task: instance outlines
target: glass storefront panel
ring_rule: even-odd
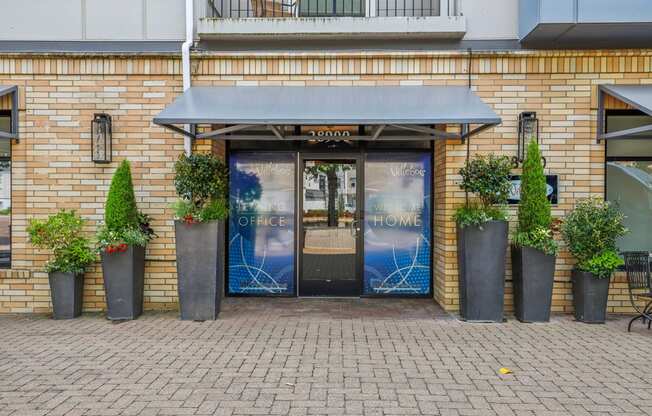
[[[625,225],[630,232],[618,240],[618,248],[622,251],[652,251],[652,159],[641,161],[612,161],[607,163],[607,199],[618,204],[618,208],[625,216]]]
[[[431,276],[431,155],[427,153],[369,153],[366,158],[364,172],[364,295],[430,295]]]
[[[229,164],[230,170],[230,210],[228,248],[228,269],[227,273],[228,293],[232,295],[248,294],[261,295],[292,295],[295,291],[295,164],[296,154],[292,152],[231,153]]]

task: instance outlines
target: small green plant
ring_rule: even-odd
[[[523,173],[521,177],[520,200],[518,211],[518,227],[513,238],[513,243],[520,247],[531,247],[542,251],[550,255],[556,254],[558,248],[551,229],[552,220],[550,203],[547,197],[547,187],[541,155],[536,139],[532,138],[528,146],[526,158],[523,164]]]
[[[228,216],[227,192],[228,170],[223,161],[210,154],[193,154],[189,156],[182,155],[175,164],[175,188],[180,199],[173,206],[175,217],[188,223],[221,220]]]
[[[27,231],[30,241],[36,248],[49,250],[52,254],[52,258],[46,262],[45,269],[48,273],[56,272],[73,273],[83,273],[86,267],[95,261],[96,257],[90,245],[89,239],[84,236],[82,231],[85,221],[73,211],[61,210],[56,214],[49,217],[45,220],[35,219],[30,219]]]
[[[462,177],[460,187],[465,191],[473,194],[478,198],[479,203],[468,203],[462,207],[458,208],[454,216],[455,221],[462,227],[474,225],[478,226],[489,221],[506,219],[506,213],[504,207],[506,203],[511,185],[509,177],[512,166],[511,160],[506,156],[497,156],[492,154],[488,156],[477,156],[466,164],[459,172]]]
[[[537,227],[529,231],[518,231],[514,234],[513,243],[518,247],[529,247],[537,249],[549,255],[555,255],[558,250],[558,244],[554,239],[552,230],[548,228]]]
[[[571,254],[577,259],[577,270],[589,272],[599,278],[608,278],[617,267],[621,266],[623,262],[618,255],[616,240],[626,234],[627,230],[623,224],[624,216],[614,205],[607,201],[602,201],[595,198],[590,198],[578,202],[575,208],[566,218],[561,228],[563,238]]]
[[[507,213],[504,207],[493,207],[495,206],[485,207],[476,203],[471,203],[457,209],[454,215],[454,220],[463,228],[469,226],[477,226],[481,227],[484,223],[494,220],[507,220]]]
[[[138,211],[133,186],[130,164],[127,160],[123,160],[113,176],[107,197],[105,208],[105,222],[97,231],[97,245],[99,250],[110,253],[126,251],[128,246],[144,246],[152,239],[157,237],[150,225],[151,217]]]
[[[588,260],[578,263],[578,268],[583,271],[589,272],[599,278],[609,278],[613,272],[616,269],[624,264],[623,260],[621,259],[616,251],[608,250],[597,255]]]

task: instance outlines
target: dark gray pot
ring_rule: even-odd
[[[504,221],[491,221],[479,227],[471,226],[462,228],[457,225],[457,248],[459,275],[460,313],[463,320],[485,322],[503,322],[504,315],[505,258],[508,242],[508,224]]]
[[[511,252],[515,316],[520,322],[548,322],[550,318],[550,313],[554,280],[555,263],[556,259],[554,255],[548,255],[541,251],[533,248],[512,246]]]
[[[224,227],[224,221],[214,221],[203,223],[188,224],[181,221],[175,221],[178,287],[180,319],[201,321],[218,319],[223,291],[224,269],[225,260]]]
[[[49,283],[51,292],[51,296],[53,308],[53,319],[71,319],[80,316],[82,311],[84,274],[80,274],[59,272],[54,272],[49,274]]]
[[[135,319],[142,314],[143,308],[144,276],[145,260],[145,247],[129,246],[125,252],[110,253],[102,252],[102,266],[107,307],[107,318],[111,320],[122,320]]]
[[[606,313],[608,298],[610,278],[597,278],[591,273],[572,269],[573,298],[574,314],[577,321],[588,323],[604,323],[606,319]]]

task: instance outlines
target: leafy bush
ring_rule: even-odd
[[[87,266],[95,261],[96,257],[87,238],[83,236],[82,231],[85,221],[73,211],[60,210],[57,214],[50,216],[47,220],[31,219],[27,228],[27,232],[31,243],[37,248],[51,250],[52,258],[47,262],[45,268],[47,272],[82,273]]]
[[[480,200],[483,206],[486,207],[493,205],[506,203],[511,186],[509,177],[512,167],[512,162],[510,158],[506,156],[498,156],[491,154],[488,156],[477,156],[468,162],[459,172],[462,177],[462,181],[460,186],[464,191],[475,194]]]
[[[512,166],[511,160],[506,156],[497,156],[492,154],[488,156],[477,156],[466,164],[459,172],[462,177],[460,186],[464,191],[475,194],[479,198],[480,204],[471,204],[458,208],[454,217],[455,221],[462,227],[473,225],[477,226],[492,220],[506,220],[506,213],[502,206],[506,204],[511,184],[509,177]]]
[[[175,164],[175,177],[174,181],[177,193],[180,198],[173,207],[176,218],[189,222],[201,222],[224,219],[228,215],[227,194],[228,169],[223,161],[210,154],[193,154],[189,156],[182,155]]]
[[[113,176],[107,197],[105,209],[105,224],[98,229],[97,238],[98,250],[110,253],[125,251],[128,246],[144,246],[157,235],[150,226],[151,217],[138,211],[133,186],[130,164],[127,160],[123,160]]]
[[[523,165],[523,173],[521,177],[520,202],[518,209],[518,227],[513,239],[514,244],[521,247],[531,247],[542,251],[552,256],[557,253],[557,245],[554,240],[551,228],[552,221],[550,204],[547,197],[547,187],[541,155],[536,139],[532,138],[528,146],[526,158]]]
[[[512,239],[515,246],[522,247],[528,247],[537,249],[549,255],[555,255],[558,249],[558,245],[554,239],[553,234],[551,229],[538,227],[527,232],[517,231]]]
[[[612,250],[608,250],[597,255],[589,260],[578,263],[578,269],[588,272],[599,278],[609,278],[613,272],[613,271],[624,264],[623,260],[619,256],[617,252]]]
[[[579,201],[575,208],[566,218],[562,226],[562,236],[570,252],[577,260],[576,266],[579,270],[593,273],[597,277],[603,278],[609,277],[614,270],[624,262],[619,258],[616,246],[616,240],[628,232],[623,223],[624,217],[614,205],[608,202],[593,198]]]
[[[484,207],[478,204],[469,204],[469,205],[458,208],[454,216],[454,220],[463,228],[469,226],[482,226],[484,223],[495,220],[507,220],[507,211],[502,207]]]

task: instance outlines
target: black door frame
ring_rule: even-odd
[[[297,202],[297,210],[295,222],[298,226],[296,237],[296,290],[297,296],[317,296],[315,295],[305,295],[301,293],[303,266],[304,227],[303,220],[303,194],[304,190],[303,177],[306,161],[317,160],[348,161],[354,161],[356,169],[356,212],[354,218],[360,230],[356,234],[356,246],[355,269],[357,293],[325,295],[319,295],[323,297],[361,297],[363,292],[364,252],[363,226],[364,218],[364,187],[360,185],[364,183],[364,171],[363,156],[361,152],[341,151],[330,153],[315,151],[299,151],[296,176]]]
[[[302,160],[306,159],[310,160],[322,156],[328,159],[354,159],[359,158],[360,162],[356,185],[356,198],[360,198],[357,202],[361,231],[357,237],[363,241],[357,241],[360,261],[357,272],[360,286],[359,293],[361,298],[432,298],[434,294],[434,261],[435,191],[434,187],[435,171],[435,150],[432,142],[426,147],[412,146],[408,143],[402,143],[391,146],[375,148],[362,141],[357,147],[331,146],[315,148],[299,142],[274,142],[268,141],[245,143],[245,146],[232,146],[231,141],[225,141],[225,158],[228,166],[231,152],[292,152],[295,157],[295,187],[302,176]],[[390,295],[364,294],[364,185],[364,169],[367,153],[404,153],[423,152],[430,154],[431,168],[431,197],[430,208],[431,224],[430,257],[431,262],[430,273],[430,287],[429,294],[423,295]],[[299,297],[299,275],[300,271],[299,254],[301,233],[295,231],[295,258],[294,277],[295,287],[292,293],[262,297]],[[224,295],[228,297],[261,297],[257,294],[229,294],[228,289],[228,273],[225,273]],[[299,209],[302,205],[302,195],[297,187],[295,191],[295,223],[299,218]],[[228,248],[228,222],[224,238]],[[228,271],[228,249],[225,252],[225,262]]]

